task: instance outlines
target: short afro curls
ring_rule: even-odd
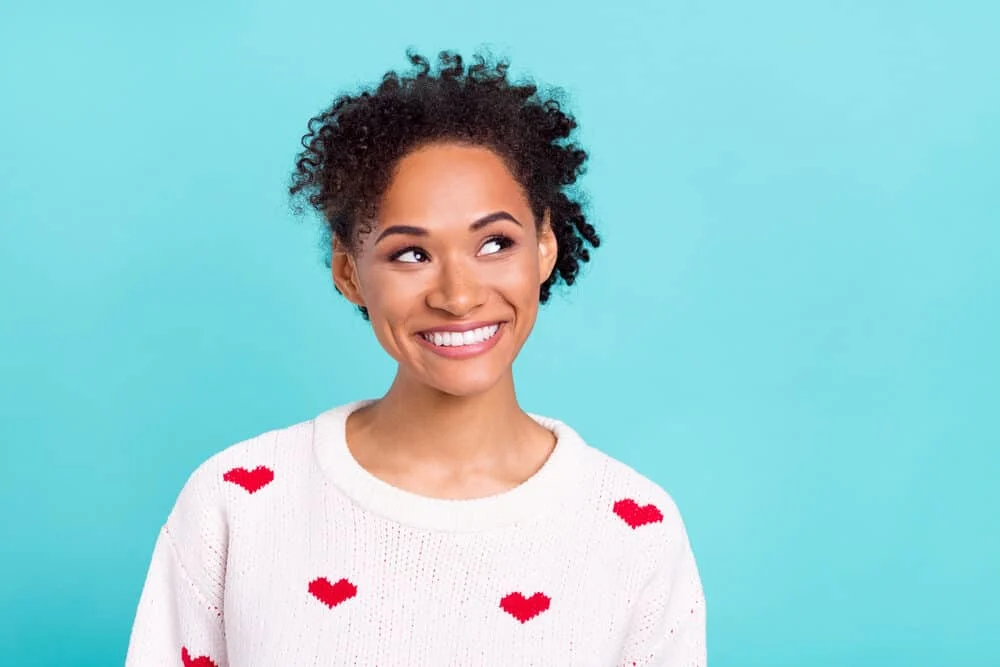
[[[467,66],[459,53],[441,51],[435,73],[428,59],[410,50],[406,53],[413,69],[408,73],[386,72],[378,86],[336,98],[330,107],[309,121],[289,187],[294,212],[301,215],[304,201],[324,218],[325,266],[331,267],[333,235],[350,251],[356,250],[359,233],[369,232],[397,161],[420,146],[439,141],[454,141],[487,147],[503,158],[526,193],[538,225],[546,209],[559,246],[555,270],[540,287],[540,303],[547,302],[552,287],[560,278],[569,286],[576,280],[581,264],[591,259],[585,243],[596,249],[601,240],[583,213],[582,195],[575,186],[588,155],[570,137],[578,123],[562,108],[556,91],[541,92],[531,81],[513,82],[508,79],[508,62],[477,53]],[[359,307],[364,318],[368,319],[367,309]]]

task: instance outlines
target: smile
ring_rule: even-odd
[[[499,323],[462,332],[437,332],[420,334],[422,338],[437,347],[462,347],[480,344],[493,338],[499,330]]]
[[[440,357],[451,360],[464,360],[483,355],[495,347],[504,334],[505,322],[497,322],[487,325],[483,325],[464,331],[441,331],[421,332],[416,337],[422,347]]]

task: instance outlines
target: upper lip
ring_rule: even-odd
[[[421,330],[421,334],[441,332],[464,332],[469,331],[483,327],[495,325],[499,325],[502,321],[487,321],[483,322],[474,322],[458,323]]]

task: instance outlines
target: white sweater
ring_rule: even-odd
[[[346,416],[369,401],[358,401],[331,409],[309,420],[239,442],[210,457],[191,474],[158,536],[132,630],[125,667],[279,667],[344,666],[421,667],[706,666],[705,604],[701,582],[682,520],[670,496],[655,483],[586,443],[565,423],[536,415],[531,417],[554,432],[558,443],[540,471],[508,492],[471,500],[434,499],[401,490],[368,473],[351,455],[345,440]]]

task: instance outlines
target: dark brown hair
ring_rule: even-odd
[[[601,240],[583,213],[582,194],[576,186],[588,154],[572,140],[577,121],[563,109],[554,90],[544,94],[531,81],[508,81],[508,61],[491,62],[485,55],[476,53],[468,67],[457,53],[441,51],[435,73],[427,59],[413,52],[406,53],[413,68],[409,73],[386,72],[378,86],[336,98],[330,107],[309,121],[289,187],[294,212],[301,214],[304,202],[322,216],[324,223],[325,264],[331,267],[333,234],[350,250],[355,250],[358,234],[368,231],[397,161],[417,147],[438,141],[455,141],[488,147],[502,157],[525,191],[538,224],[547,210],[559,246],[555,270],[540,289],[540,303],[545,303],[558,279],[572,286],[583,263],[591,259],[585,243],[596,249]],[[367,310],[359,308],[367,320]]]

